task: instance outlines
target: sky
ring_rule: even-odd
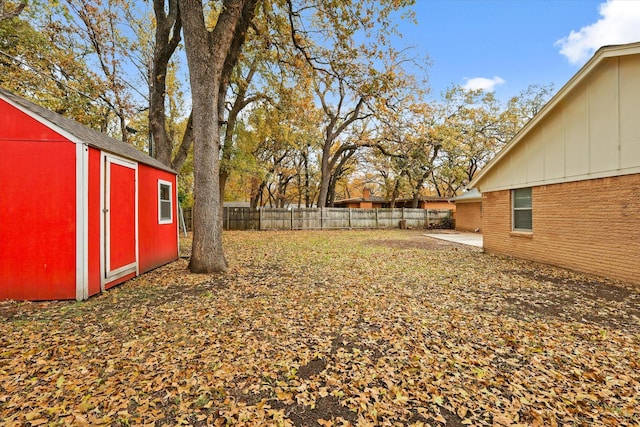
[[[640,0],[417,0],[413,8],[416,15],[417,25],[403,21],[398,22],[403,37],[395,43],[397,48],[412,47],[413,55],[422,58],[429,57],[431,63],[428,73],[432,96],[438,98],[449,86],[458,85],[473,89],[480,88],[494,92],[498,98],[505,99],[517,94],[532,84],[544,85],[553,84],[557,92],[601,46],[640,41]]]

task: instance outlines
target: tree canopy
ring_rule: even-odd
[[[181,173],[180,190],[194,206],[193,272],[223,271],[226,267],[221,240],[221,207],[223,200],[249,200],[253,206],[331,206],[335,200],[359,193],[365,186],[391,200],[411,197],[416,205],[423,195],[454,196],[464,189],[481,167],[541,108],[552,93],[553,87],[534,85],[508,100],[498,100],[492,92],[468,91],[455,85],[439,97],[430,93],[427,81],[429,58],[412,51],[394,49],[392,39],[398,35],[394,17],[412,20],[411,0],[319,0],[235,1],[159,0],[133,5],[121,0],[63,0],[58,3],[0,1],[0,85],[60,113],[133,144]]]

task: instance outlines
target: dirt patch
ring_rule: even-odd
[[[273,409],[282,409],[286,417],[297,427],[322,427],[318,420],[334,420],[338,422],[334,425],[341,425],[340,421],[346,421],[356,426],[358,418],[357,414],[341,404],[339,399],[334,396],[326,396],[316,400],[314,408],[297,404],[285,404],[280,401],[270,401],[269,404]]]
[[[462,419],[456,414],[450,411],[443,407],[439,407],[441,415],[445,418],[446,422],[446,426],[459,427],[463,427],[466,425],[462,423]]]
[[[578,280],[572,277],[567,277],[567,272],[557,272],[554,274],[532,270],[513,271],[512,273],[538,281],[547,282],[562,286],[564,289],[581,294],[586,297],[592,299],[601,299],[614,302],[622,302],[635,295],[632,290],[621,285],[612,283],[605,280]]]
[[[584,323],[593,323],[601,327],[628,330],[640,329],[640,294],[629,286],[603,279],[545,266],[540,266],[539,269],[507,270],[503,273],[537,282],[537,286],[524,286],[515,290],[511,289],[510,294],[504,297],[503,302],[507,304],[502,308],[502,312],[518,319],[528,319],[533,316],[540,316]]]
[[[400,239],[394,240],[390,239],[378,240],[369,240],[364,242],[365,245],[378,247],[382,247],[405,250],[414,250],[416,249],[430,251],[452,250],[456,251],[469,249],[463,245],[434,238],[427,238],[423,236],[408,240]]]
[[[300,367],[297,372],[297,376],[301,379],[306,380],[322,372],[326,369],[327,364],[326,360],[322,359],[313,359],[305,365]]]

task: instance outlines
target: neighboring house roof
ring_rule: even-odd
[[[0,98],[47,126],[62,134],[67,138],[76,143],[85,143],[92,147],[136,161],[156,168],[175,173],[175,171],[153,158],[142,152],[133,146],[116,139],[110,137],[104,134],[33,103],[6,90],[0,88]]]
[[[520,131],[475,177],[469,184],[469,188],[478,188],[484,192],[516,187],[519,183],[524,186],[549,184],[640,172],[640,164],[636,146],[637,140],[632,140],[638,126],[637,113],[638,66],[632,55],[640,55],[640,42],[602,47],[594,55]],[[587,135],[580,134],[567,143],[565,133],[568,120],[578,123],[600,121],[597,136],[589,129],[577,129]],[[508,183],[503,177],[533,163],[542,162],[537,168],[544,172],[530,172],[531,176],[517,183]],[[617,164],[610,163],[591,167],[592,163],[605,162],[601,158],[604,154],[613,152],[613,147],[604,146],[603,140],[607,139],[606,144],[617,144],[615,151],[627,150],[627,155],[619,154]],[[545,172],[552,167],[565,168],[564,175],[557,172],[553,175]],[[632,80],[630,89],[626,90],[620,87],[623,78]],[[531,140],[535,142],[526,154],[520,145]],[[573,170],[567,170],[566,165],[552,165],[551,162],[572,162]],[[589,92],[589,84],[599,85],[604,90]],[[553,138],[562,143],[561,148],[551,142],[537,142]],[[586,151],[586,160],[576,159],[574,154]],[[624,140],[620,135],[623,124],[624,130],[630,137]],[[625,118],[620,112],[625,106],[628,112]],[[607,67],[616,68],[610,74],[606,74]],[[584,112],[576,107],[572,109],[579,101]],[[615,132],[608,132],[606,125],[610,125]],[[548,128],[540,130],[544,124]],[[623,60],[624,56],[632,59]],[[585,168],[583,163],[589,163]],[[598,144],[605,147],[598,148]]]
[[[387,201],[382,197],[376,196],[372,196],[368,198],[360,197],[347,199],[343,199],[335,201],[334,204],[358,203],[363,202],[384,203]]]
[[[479,190],[475,188],[473,188],[451,199],[453,201],[456,203],[463,203],[478,202],[482,200],[482,196]]]
[[[420,202],[448,202],[452,199],[446,197],[436,196],[421,196],[419,199]],[[396,199],[397,202],[412,202],[414,198],[403,198],[401,199]]]
[[[391,203],[391,201],[382,197],[376,196],[370,196],[369,198],[361,197],[351,198],[338,200],[334,202],[334,205],[339,204],[360,203],[364,202],[381,203]],[[424,196],[419,199],[420,202],[450,202],[452,199],[444,197],[436,196]],[[403,198],[401,199],[396,199],[395,202],[398,203],[409,203],[413,201],[413,198]]]

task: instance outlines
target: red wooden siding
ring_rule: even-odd
[[[140,164],[138,170],[139,220],[139,268],[141,273],[178,259],[177,225],[176,176],[171,173],[162,171]],[[172,195],[173,221],[169,224],[159,224],[158,213],[158,180],[163,180],[172,183]]]
[[[74,299],[83,292],[77,292],[77,286],[87,285],[88,296],[98,294],[102,288],[107,289],[134,277],[137,272],[124,269],[119,273],[127,275],[106,282],[103,277],[106,260],[102,255],[109,256],[110,271],[129,265],[135,270],[136,261],[141,273],[178,259],[176,175],[133,161],[114,162],[108,167],[111,189],[109,202],[113,206],[110,238],[106,241],[102,223],[103,213],[101,208],[105,191],[103,179],[103,152],[95,147],[79,146],[39,121],[0,99],[0,230],[0,299],[39,300]],[[158,224],[158,183],[160,179],[172,184],[173,221],[169,224]],[[86,150],[88,171],[77,176],[80,149]],[[86,216],[88,234],[79,236],[77,226],[84,220],[76,216],[83,211]],[[138,230],[136,242],[136,187],[138,210]],[[84,249],[88,259],[82,260],[83,254],[77,252],[77,247]],[[130,163],[137,166],[138,178],[136,183],[136,169],[122,165]],[[106,242],[110,245],[111,253],[105,253]],[[78,197],[77,192],[82,189],[88,192]],[[76,284],[78,279],[87,281]],[[87,178],[87,183],[78,182]]]
[[[136,259],[135,218],[135,170],[129,167],[124,166],[112,163],[109,168],[111,190],[109,195],[110,201],[110,208],[109,217],[110,221],[109,252],[109,261],[110,271],[135,263]]]
[[[0,115],[0,127],[10,123],[13,131],[2,135],[21,136],[20,129],[37,128],[36,135],[41,138],[49,137],[57,142],[0,139],[0,181],[2,188],[0,197],[0,299],[24,299],[39,300],[72,299],[76,297],[76,254],[75,250],[76,216],[75,143],[60,141],[61,137],[50,130],[48,135],[29,119],[25,120],[18,111],[12,109]],[[61,167],[50,168],[53,163]]]
[[[30,141],[69,141],[48,127],[32,118],[28,115],[15,108],[1,99],[0,100],[0,127],[2,130],[2,139],[7,140]]]

